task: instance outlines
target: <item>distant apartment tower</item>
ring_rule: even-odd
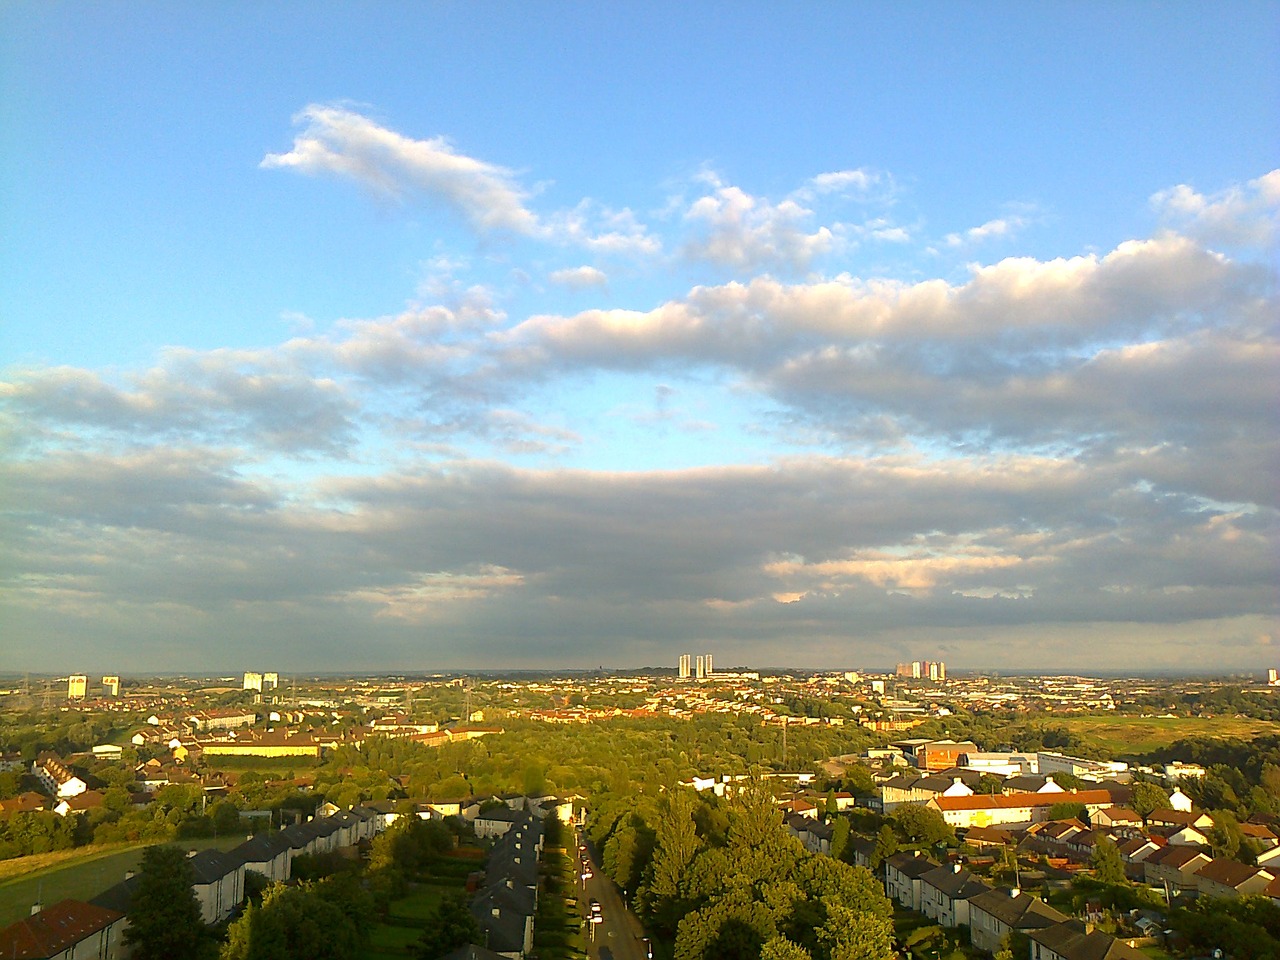
[[[691,658],[689,654],[681,654],[679,658],[679,679],[688,679],[691,674]]]
[[[102,676],[102,682],[105,693],[111,697],[119,697],[120,680],[119,676]]]
[[[1267,684],[1271,686],[1280,686],[1280,676],[1276,668],[1269,668],[1267,672]]]
[[[87,675],[71,675],[68,679],[68,699],[85,699],[87,694]]]
[[[713,656],[710,652],[704,655],[705,667],[705,675],[709,677],[714,674],[713,665]]]
[[[702,655],[697,655],[695,663],[696,679],[700,680],[705,678],[705,657]]]
[[[896,676],[900,678],[915,679],[926,679],[938,682],[946,680],[946,670],[945,663],[940,661],[935,662],[929,661],[913,661],[908,663],[897,663],[896,668]]]
[[[262,676],[262,690],[273,690],[278,688],[279,684],[278,672],[265,672]]]
[[[256,672],[245,672],[243,679],[243,690],[253,690],[261,692],[263,685],[263,674]]]

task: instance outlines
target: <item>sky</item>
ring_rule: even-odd
[[[1280,233],[1280,22],[1274,3],[872,4],[320,3],[88,4],[16,1],[0,6],[0,671],[413,670],[674,666],[680,653],[714,653],[716,665],[876,668],[909,659],[943,659],[951,669],[1257,671],[1280,664],[1278,237]]]

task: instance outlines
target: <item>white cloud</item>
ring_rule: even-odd
[[[528,195],[517,185],[513,171],[457,152],[442,136],[424,140],[410,138],[380,125],[365,116],[339,106],[311,104],[294,117],[296,123],[305,125],[287,153],[268,153],[260,163],[263,168],[293,169],[311,175],[323,173],[349,177],[384,198],[398,200],[417,192],[452,207],[479,231],[502,229],[530,235],[538,231],[538,218],[524,206]]]
[[[944,241],[947,245],[953,247],[969,244],[979,243],[992,238],[1010,236],[1026,225],[1027,220],[1018,216],[1010,216],[990,220],[980,225],[970,228],[962,233],[952,233],[945,236]]]
[[[712,176],[714,191],[695,200],[684,213],[685,220],[693,225],[698,234],[685,244],[684,253],[689,259],[706,261],[740,270],[781,269],[800,271],[806,269],[815,258],[830,252],[838,245],[837,237],[829,227],[821,226],[811,232],[806,232],[805,224],[813,218],[813,212],[791,198],[775,204],[763,198],[755,197],[735,186],[722,184]]]
[[[1280,236],[1280,168],[1242,185],[1234,185],[1216,193],[1207,195],[1198,192],[1188,185],[1181,184],[1153,195],[1150,200],[1152,206],[1165,222],[1181,231],[1210,243],[1231,246],[1266,246],[1274,244]]]
[[[605,287],[608,283],[607,275],[602,271],[594,267],[584,265],[574,268],[569,268],[553,271],[549,276],[550,282],[576,289],[584,289],[594,287]]]

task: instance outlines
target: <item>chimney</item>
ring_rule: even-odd
[[[500,916],[500,909],[497,907],[493,907],[491,910],[492,917],[497,918]]]
[[[960,863],[956,863],[952,864],[952,874],[958,874],[962,871],[962,867]]]
[[[1021,893],[1020,887],[1014,887],[1009,890],[1009,896],[1011,899],[1015,899],[1019,897]]]

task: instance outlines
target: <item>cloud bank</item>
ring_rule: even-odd
[[[76,662],[231,669],[249,657],[296,669],[631,665],[667,663],[692,646],[716,650],[718,663],[878,665],[908,656],[938,656],[957,666],[1119,668],[1143,665],[1246,667],[1275,630],[1280,522],[1276,492],[1280,304],[1272,263],[1280,171],[1206,194],[1181,184],[1153,194],[1154,230],[1099,253],[1003,258],[934,277],[863,273],[842,262],[877,230],[902,245],[916,233],[869,209],[894,189],[891,177],[861,167],[817,175],[775,200],[703,173],[649,222],[588,199],[571,210],[539,210],[512,170],[463,155],[443,138],[412,139],[343,107],[308,106],[290,151],[265,156],[263,167],[350,178],[384,200],[440,203],[480,234],[505,230],[533,245],[520,267],[546,308],[518,309],[497,285],[433,282],[425,300],[379,316],[314,323],[274,345],[201,351],[173,346],[140,371],[27,365],[0,379],[3,616],[31,670]],[[715,275],[645,302],[636,277],[702,267]],[[1035,225],[1006,217],[954,235],[958,249]],[[858,205],[858,217],[837,216],[834,201]]]

